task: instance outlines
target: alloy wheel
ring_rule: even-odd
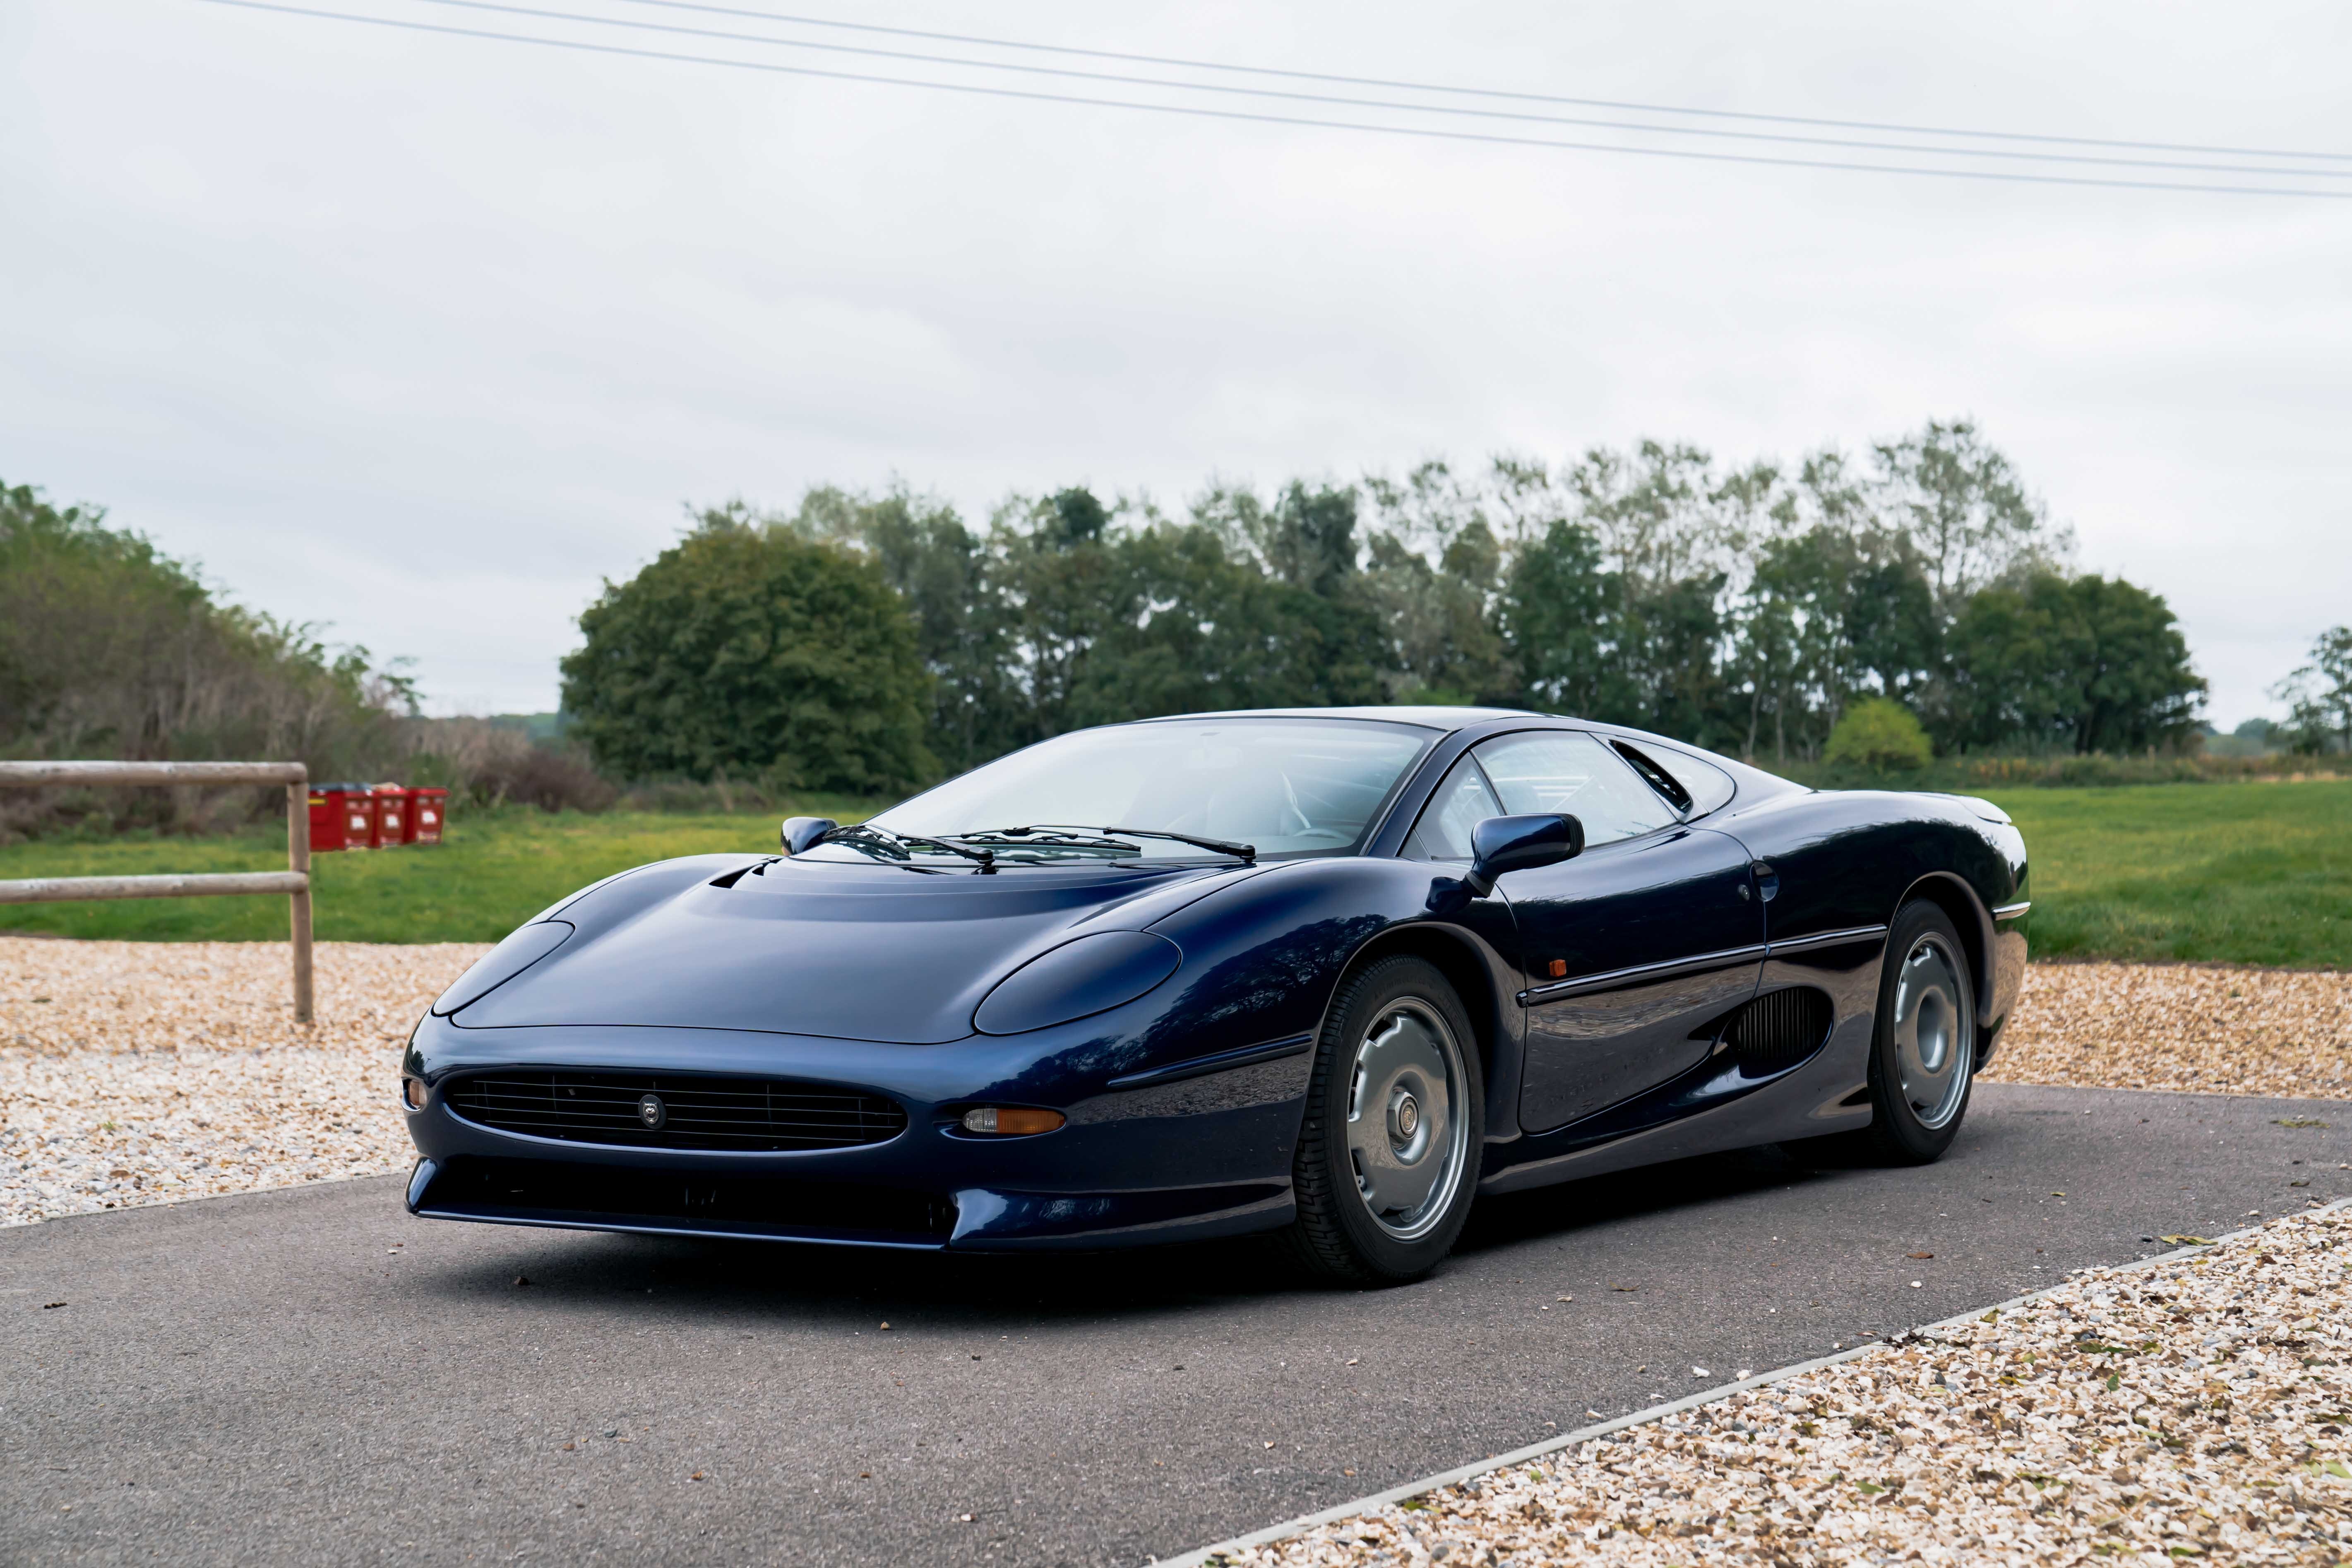
[[[1388,1235],[1404,1242],[1418,1239],[1441,1223],[1459,1188],[1467,1163],[1467,1121],[1458,1109],[1465,1080],[1460,1045],[1437,1007],[1414,996],[1394,1002],[1375,1020],[1353,1053],[1345,1142],[1359,1196],[1373,1221]]]
[[[1906,956],[1898,974],[1894,1006],[1895,1055],[1900,1091],[1924,1130],[1937,1131],[1953,1120],[1965,1101],[1976,1048],[1973,1001],[1960,977],[1966,971],[1942,935],[1932,931],[1918,938]]]

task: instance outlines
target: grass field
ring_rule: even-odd
[[[2026,835],[2032,868],[2032,944],[2036,955],[2230,962],[2303,967],[2352,968],[2352,780],[2059,789],[2042,787],[1993,792]],[[316,863],[316,931],[322,940],[387,942],[493,940],[571,890],[620,868],[664,857],[709,851],[769,849],[776,843],[774,816],[548,815],[521,809],[455,815],[442,847],[320,856]],[[209,898],[0,907],[0,929],[140,940],[278,940],[286,934],[284,900]],[[0,848],[0,878],[283,868],[283,834],[269,832],[228,838],[28,844]],[[870,803],[816,801],[803,809],[855,819]]]
[[[685,816],[643,813],[550,815],[521,807],[451,813],[446,842],[438,847],[322,854],[314,857],[314,931],[319,940],[390,942],[496,940],[561,897],[617,870],[659,858],[707,852],[773,850],[780,819],[774,816]],[[285,940],[289,910],[283,897],[204,897],[0,906],[0,930],[129,940]],[[0,878],[284,869],[285,837],[282,827],[215,838],[129,838],[95,842],[38,842],[0,847]],[[806,804],[802,810],[856,821],[875,808],[873,803],[827,799]]]
[[[2305,968],[2352,968],[2352,780],[2284,784],[2178,784],[2096,789],[2020,789],[1993,795],[2026,836],[2032,869],[2032,944],[2037,956],[2231,962]]]

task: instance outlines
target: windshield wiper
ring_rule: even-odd
[[[907,852],[911,848],[930,848],[955,855],[978,863],[983,872],[994,872],[994,852],[985,848],[975,850],[942,839],[916,835],[900,835],[866,823],[835,828],[822,835],[815,843],[836,842],[854,848],[878,848],[887,856],[902,860],[912,858]]]
[[[1256,855],[1255,846],[1169,831],[1124,826],[1097,828],[1078,825],[1045,824],[977,830],[953,835],[953,838],[972,843],[995,843],[1015,847],[1098,849],[1125,854],[1141,854],[1139,847],[1100,834],[1166,839],[1234,857],[1253,865]]]
[[[1140,847],[1110,838],[1034,826],[983,829],[951,836],[963,842],[1000,844],[1013,847],[1055,848],[1087,850],[1106,850],[1119,854],[1140,855]]]
[[[1123,826],[1106,826],[1099,828],[1081,828],[1081,830],[1171,840],[1235,858],[1248,864],[1254,864],[1257,853],[1255,846],[1164,830]],[[1046,827],[1068,827],[1079,825],[1040,825]]]

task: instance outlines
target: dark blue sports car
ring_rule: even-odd
[[[1686,744],[1606,725],[1496,709],[1375,709],[1211,713],[1073,732],[996,761],[853,826],[793,818],[778,854],[700,856],[644,866],[586,888],[520,928],[448,989],[413,1034],[403,1089],[419,1159],[405,1195],[417,1215],[511,1224],[966,1250],[1092,1247],[1275,1230],[1309,1269],[1360,1282],[1413,1278],[1446,1255],[1476,1196],[1765,1142],[1833,1139],[1888,1162],[1930,1162],[1949,1145],[2018,988],[2026,952],[2026,861],[2021,836],[1990,803],[1944,795],[1812,791]]]

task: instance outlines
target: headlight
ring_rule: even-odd
[[[576,929],[569,922],[550,921],[525,925],[509,936],[457,980],[435,1003],[430,1011],[436,1016],[449,1016],[523,972],[560,946]]]
[[[1141,931],[1111,931],[1083,936],[1047,952],[1015,971],[987,994],[975,1012],[974,1027],[991,1035],[1011,1035],[1034,1030],[1106,1011],[1145,994],[1173,973],[1182,960],[1181,950],[1165,938]]]

